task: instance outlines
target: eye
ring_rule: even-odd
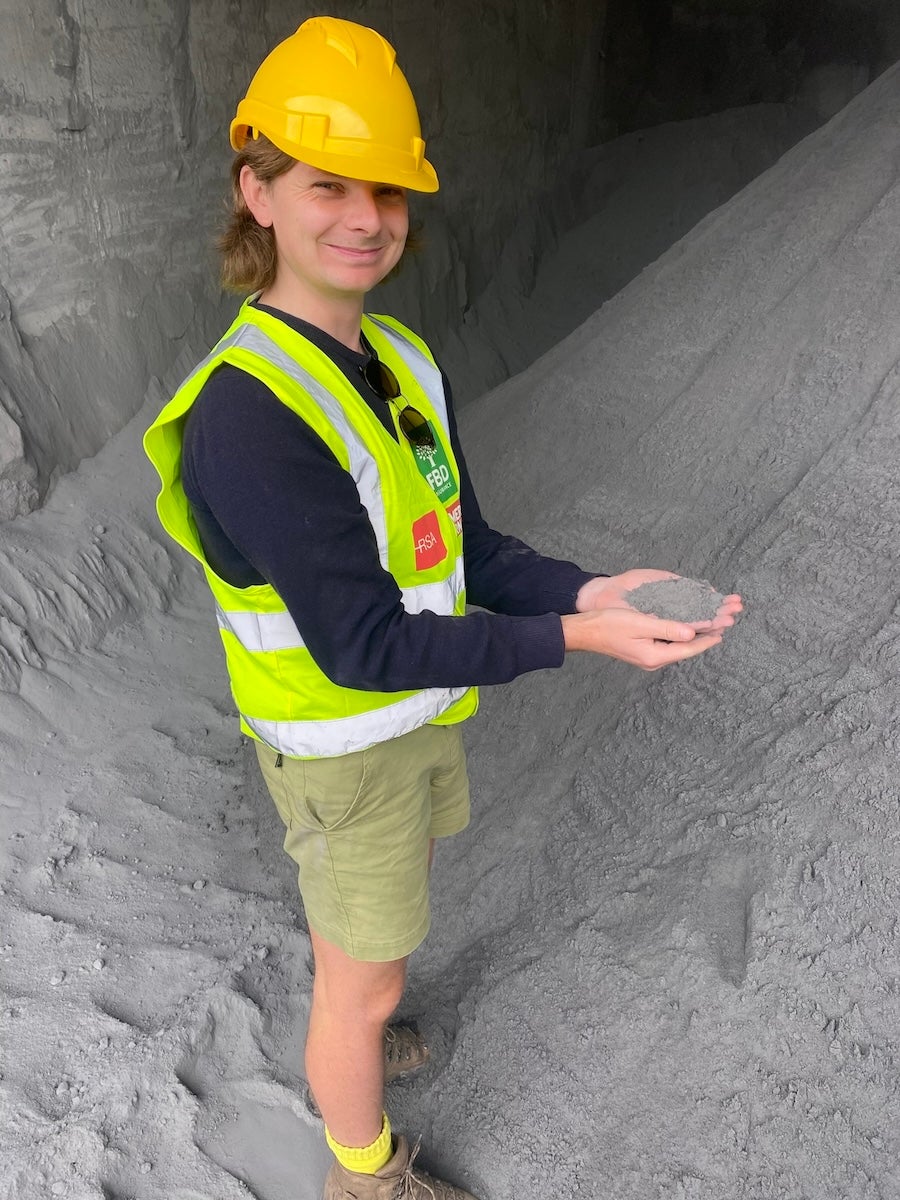
[[[389,199],[401,199],[405,197],[405,189],[399,186],[391,185],[381,185],[377,190],[377,195]]]
[[[313,189],[338,192],[341,190],[341,186],[337,181],[331,180],[317,180],[312,185]]]

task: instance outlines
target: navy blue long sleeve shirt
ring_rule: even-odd
[[[565,655],[560,614],[573,612],[577,591],[593,576],[569,562],[543,557],[516,538],[495,532],[482,517],[459,443],[449,385],[444,377],[452,447],[459,466],[465,571],[468,603],[489,610],[458,617],[406,613],[397,584],[379,561],[374,533],[353,481],[320,437],[255,377],[226,363],[211,375],[190,411],[183,438],[183,483],[209,563],[224,580],[239,587],[269,582],[281,596],[316,663],[333,682],[356,689],[385,691],[503,683],[527,671],[560,666]],[[392,435],[396,435],[387,404],[368,387],[360,371],[368,359],[316,328],[285,313],[260,305],[317,345],[344,373]]]

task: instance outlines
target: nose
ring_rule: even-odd
[[[377,232],[381,225],[381,215],[377,201],[372,188],[365,183],[359,182],[351,191],[349,196],[350,202],[348,206],[345,219],[349,228],[370,234]]]

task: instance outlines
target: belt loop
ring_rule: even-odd
[[[283,755],[279,752],[276,756],[275,762],[274,764],[275,768],[281,768],[283,761]]]

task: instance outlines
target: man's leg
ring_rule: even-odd
[[[406,976],[406,958],[385,962],[357,961],[312,931],[310,935],[315,959],[315,976],[306,1050],[306,1067],[309,1086],[331,1137],[345,1147],[363,1147],[371,1145],[381,1133],[384,1107],[384,1027],[401,1000]]]
[[[402,1194],[412,1200],[477,1200],[472,1194],[412,1167],[418,1146],[411,1149],[405,1137],[392,1138],[385,1151],[389,1160],[374,1174],[359,1174],[363,1167],[345,1163],[345,1148],[375,1149],[378,1137],[387,1137],[390,1127],[384,1124],[384,1028],[401,999],[405,981],[407,958],[384,962],[358,961],[310,930],[315,962],[315,975],[306,1051],[307,1080],[326,1125],[337,1159],[325,1182],[325,1200],[338,1200]],[[428,849],[428,868],[433,860],[434,842],[431,838]]]

